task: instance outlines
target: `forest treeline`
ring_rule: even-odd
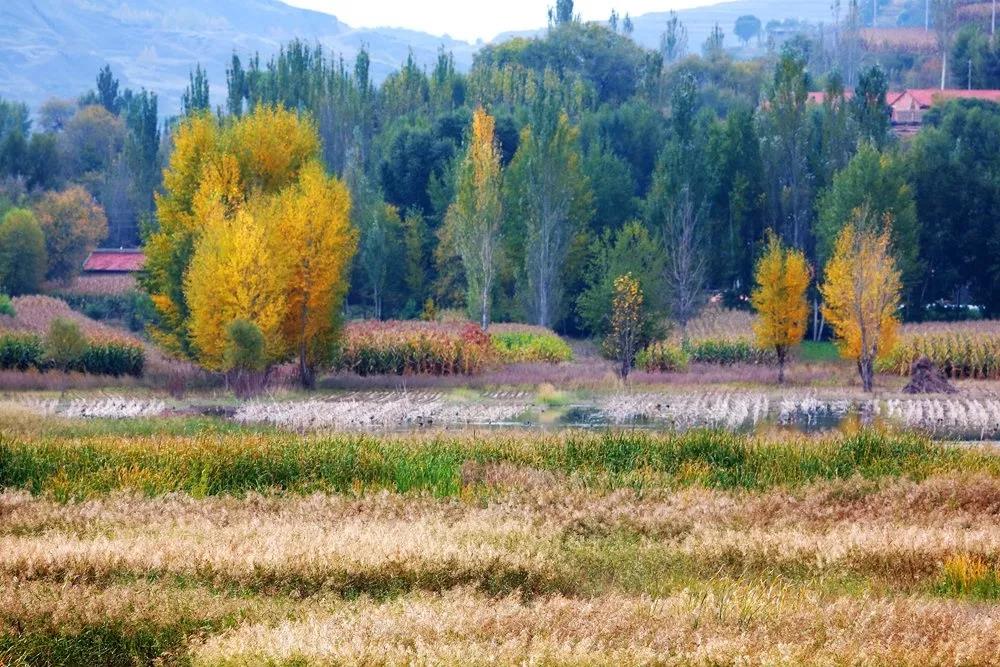
[[[291,42],[269,61],[234,52],[223,92],[210,91],[206,74],[196,66],[183,99],[184,116],[212,115],[224,126],[262,104],[297,111],[314,126],[320,138],[319,159],[328,173],[344,180],[351,194],[351,221],[358,232],[347,300],[349,314],[406,319],[445,308],[472,308],[472,283],[486,295],[490,319],[534,322],[573,334],[606,335],[616,277],[629,273],[636,277],[649,306],[682,324],[713,294],[732,306],[748,306],[754,266],[770,229],[822,269],[843,226],[851,219],[875,231],[890,229],[893,253],[902,274],[905,319],[925,319],[941,302],[976,305],[995,315],[1000,309],[1000,237],[996,213],[1000,208],[1000,105],[965,100],[933,108],[917,136],[900,142],[891,131],[886,101],[890,81],[878,65],[860,67],[847,78],[838,53],[819,60],[808,40],[792,40],[775,53],[752,61],[735,61],[709,39],[700,55],[685,55],[682,26],[669,27],[659,52],[641,49],[623,31],[579,21],[559,10],[544,36],[485,46],[466,75],[444,51],[428,72],[409,59],[380,85],[373,85],[364,49],[352,63],[303,42]],[[105,246],[134,246],[158,229],[155,204],[180,118],[159,124],[155,93],[122,89],[109,67],[99,72],[96,89],[76,101],[50,100],[33,116],[18,102],[0,101],[0,209],[33,206],[46,192],[81,185],[102,205],[109,225]],[[492,178],[489,214],[496,217],[490,276],[468,276],[460,220],[469,205],[468,180]],[[489,122],[494,168],[470,172],[478,109]],[[822,103],[809,103],[807,92],[824,91]]]

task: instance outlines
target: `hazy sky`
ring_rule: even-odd
[[[290,0],[282,0],[288,4],[322,11],[333,14],[352,27],[403,27],[439,35],[445,34],[468,41],[479,39],[490,40],[497,34],[505,31],[537,28],[545,26],[548,6],[556,4],[554,0]],[[613,6],[623,17],[626,12],[636,15],[649,12],[707,5],[721,0],[575,0],[575,11],[585,20],[607,19]]]

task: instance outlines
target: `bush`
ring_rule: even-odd
[[[79,312],[96,321],[115,320],[122,322],[132,331],[141,331],[155,318],[155,309],[149,296],[143,292],[136,290],[131,290],[117,294],[79,294],[63,292],[54,294],[74,310]]]
[[[505,363],[536,362],[556,363],[571,360],[573,355],[571,349],[567,343],[554,333],[526,331],[501,331],[490,334],[491,343],[498,359]]]
[[[87,351],[89,346],[79,326],[74,321],[59,317],[52,320],[44,344],[46,361],[57,368],[66,371],[81,369],[83,356]]]
[[[641,350],[636,358],[636,367],[648,372],[662,372],[683,371],[688,367],[689,357],[683,347],[669,341],[658,341]]]
[[[41,339],[37,334],[9,332],[0,334],[0,370],[14,370],[25,371],[31,368],[44,369],[44,347]]]
[[[0,294],[0,315],[3,315],[11,317],[16,317],[16,312],[12,302],[9,296],[5,294]]]

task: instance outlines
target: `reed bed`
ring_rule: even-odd
[[[529,409],[529,404],[520,401],[497,403],[457,402],[438,392],[386,392],[381,394],[369,392],[359,397],[349,397],[340,399],[273,402],[254,402],[240,405],[233,418],[240,423],[266,423],[299,431],[316,430],[330,430],[385,429],[455,425],[493,425],[510,423]]]

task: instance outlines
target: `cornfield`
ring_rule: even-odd
[[[569,361],[573,353],[565,342],[548,329],[518,324],[494,325],[488,334],[482,332],[478,326],[470,322],[372,321],[352,321],[345,326],[335,363],[336,369],[363,375],[411,375],[416,374],[439,375],[466,375],[478,373],[493,365],[511,363]]]
[[[705,310],[682,330],[675,330],[667,340],[654,342],[637,356],[637,366],[648,371],[661,371],[682,370],[690,362],[725,365],[738,364],[775,364],[777,360],[774,351],[757,347],[753,330],[755,315],[748,311],[710,307]]]
[[[893,349],[880,363],[880,370],[903,375],[909,374],[912,364],[922,357],[927,357],[950,378],[995,379],[1000,378],[1000,321],[981,321],[958,323],[925,323],[905,326],[899,341]]]

